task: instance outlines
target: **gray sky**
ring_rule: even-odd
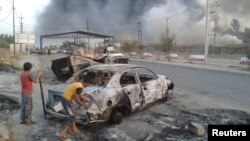
[[[205,20],[204,14],[205,10],[206,0],[125,0],[15,0],[17,13],[16,17],[16,26],[17,32],[19,32],[20,26],[20,20],[17,16],[24,15],[24,31],[28,33],[32,32],[38,35],[50,32],[62,32],[70,30],[86,30],[86,19],[89,19],[90,27],[92,31],[97,32],[114,35],[124,39],[137,39],[137,22],[142,21],[143,39],[144,41],[155,42],[159,41],[160,36],[163,34],[166,26],[166,21],[163,17],[169,17],[169,25],[171,32],[175,33],[178,42],[190,43],[197,42],[204,42]],[[211,2],[216,1],[221,5],[217,10],[218,25],[225,30],[229,29],[232,18],[237,18],[240,23],[240,30],[243,31],[245,27],[250,27],[249,12],[250,0],[210,0]],[[0,21],[0,29],[0,33],[7,33],[12,34],[12,14],[8,16],[11,8],[11,4],[12,0],[0,0],[1,11],[0,12],[0,20],[4,20],[5,22]],[[237,41],[237,38],[230,35],[225,36],[217,36],[219,42]],[[210,25],[212,29],[215,23],[211,22]]]
[[[16,11],[15,15],[17,32],[19,32],[20,28],[20,18],[17,17],[20,17],[22,15],[24,18],[23,22],[26,24],[25,31],[28,32],[32,32],[33,28],[35,25],[37,16],[43,12],[44,8],[48,5],[50,0],[15,0],[15,5]],[[5,33],[12,34],[12,12],[11,14],[10,11],[12,9],[12,5],[11,4],[13,0],[0,0],[0,8],[1,6],[0,15],[0,33]],[[4,23],[3,21],[4,19]]]

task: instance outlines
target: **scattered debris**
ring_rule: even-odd
[[[189,128],[189,132],[190,131],[194,134],[198,136],[204,136],[205,132],[205,131],[204,127],[200,124],[193,122],[192,121],[189,125],[188,130]]]
[[[0,141],[9,141],[10,139],[10,135],[9,130],[4,124],[0,123]]]
[[[19,108],[20,108],[20,105],[17,99],[15,99],[15,98],[0,94],[0,111],[6,111],[6,113],[10,113],[8,112]]]
[[[5,72],[12,73],[16,73],[14,72],[21,70],[19,68],[15,67],[12,65],[7,64],[3,63],[0,63],[0,72]]]
[[[70,79],[74,82],[81,82],[88,77],[92,78],[89,81],[90,86],[85,88],[84,89],[84,93],[91,99],[90,106],[88,110],[88,117],[82,108],[78,108],[77,110],[79,122],[84,124],[91,123],[96,123],[105,122],[109,120],[111,123],[120,124],[124,115],[146,108],[156,101],[164,99],[168,93],[168,91],[173,89],[174,85],[172,80],[167,78],[167,76],[157,75],[151,71],[145,68],[132,65],[124,64],[114,64],[110,65],[105,64],[99,65],[91,66],[78,72]],[[63,93],[69,84],[60,84],[48,89],[48,100],[46,112],[50,115],[56,118],[60,117],[60,118],[64,119],[66,117],[64,112],[60,110],[56,110],[61,98]],[[142,85],[138,85],[139,81]],[[138,76],[136,78],[136,71]]]
[[[65,81],[71,77],[74,73],[78,72],[83,69],[93,65],[102,64],[108,64],[112,63],[117,64],[127,64],[129,59],[123,54],[117,50],[112,47],[106,47],[108,48],[104,49],[103,54],[100,54],[100,50],[99,53],[94,53],[94,51],[80,48],[74,48],[73,50],[73,54],[67,57],[52,60],[52,63],[51,68],[54,73],[59,81]]]

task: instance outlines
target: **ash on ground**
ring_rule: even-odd
[[[7,64],[3,63],[1,63],[0,66],[0,72],[16,73],[14,72],[19,71],[20,71],[20,69],[12,65]]]
[[[209,124],[250,124],[250,114],[241,111],[235,110],[216,109],[194,110],[183,110],[172,104],[175,101],[173,101],[169,103],[157,103],[150,108],[130,115],[124,118],[123,122],[119,125],[111,125],[107,123],[97,125],[87,126],[79,126],[81,134],[79,137],[70,136],[70,139],[74,141],[82,140],[95,141],[121,141],[119,140],[129,141],[133,140],[137,141],[146,140],[150,141],[157,140],[161,141],[170,140],[191,140],[196,141],[203,140],[207,140],[207,135],[206,131]],[[30,140],[59,140],[61,139],[55,135],[62,129],[63,121],[56,121],[52,119],[49,119],[47,124],[43,124],[43,126],[40,130],[33,132]],[[200,137],[195,135],[188,130],[188,126],[190,122],[194,122],[202,125],[205,129],[205,135]]]
[[[20,105],[17,99],[4,95],[0,94],[0,111],[5,111],[9,110],[7,111],[12,111],[20,108]]]

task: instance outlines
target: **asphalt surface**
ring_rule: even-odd
[[[129,63],[142,66],[152,70],[156,73],[165,75],[174,80],[176,88],[181,90],[185,92],[186,91],[190,92],[194,94],[212,98],[230,105],[234,108],[238,109],[240,108],[245,109],[249,109],[250,105],[250,88],[249,90],[250,82],[250,74],[242,74],[229,72],[225,72],[212,70],[208,70],[193,68],[178,66],[163,64],[148,62],[134,61],[130,61]]]
[[[250,103],[250,74],[244,74],[224,71],[219,71],[206,69],[202,69],[189,67],[178,65],[179,66],[168,64],[163,64],[150,62],[140,61],[131,61],[130,59],[129,63],[145,67],[155,72],[155,73],[165,75],[170,78],[174,80],[175,84],[175,90],[180,90],[184,92],[192,93],[194,95],[207,97],[216,100],[216,101],[230,105],[232,108],[246,110],[244,111],[249,111]],[[42,56],[41,58],[42,62],[50,63],[51,60],[60,58],[68,55],[57,54],[59,55]]]
[[[165,75],[170,78],[174,80],[175,84],[175,90],[181,90],[185,92],[191,93],[195,95],[204,96],[214,99],[219,102],[227,104],[231,106],[231,108],[240,109],[249,111],[250,103],[250,74],[245,73],[245,74],[231,72],[225,71],[217,71],[214,69],[209,70],[208,68],[204,69],[188,67],[179,65],[163,64],[151,62],[139,61],[134,61],[130,60],[129,63],[145,67],[155,72],[155,73]],[[57,59],[68,55],[58,54],[55,55],[47,56],[42,56],[41,59],[47,63],[50,63],[52,59]]]

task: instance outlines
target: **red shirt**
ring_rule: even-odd
[[[32,94],[33,91],[32,82],[31,74],[28,72],[22,72],[20,76],[22,88],[22,93],[25,94]]]

